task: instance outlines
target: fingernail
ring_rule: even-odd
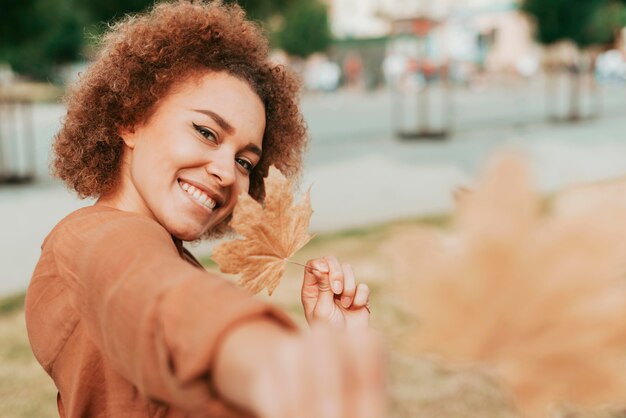
[[[345,296],[343,298],[342,296],[341,302],[344,308],[348,308],[350,306],[351,302],[350,297],[346,296]]]
[[[342,289],[342,285],[340,281],[334,281],[332,284],[332,286],[334,293],[338,294],[341,293]]]
[[[315,269],[320,272],[323,273],[328,273],[328,267],[327,265],[322,263],[319,263],[315,265]]]

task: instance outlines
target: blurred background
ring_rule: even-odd
[[[314,247],[333,241],[348,257],[363,258],[364,277],[384,276],[384,268],[365,258],[377,247],[349,241],[377,240],[384,225],[415,219],[444,219],[454,206],[454,190],[469,186],[486,159],[500,148],[515,149],[529,157],[537,187],[547,194],[581,183],[602,182],[626,176],[626,0],[240,0],[240,4],[267,29],[273,48],[272,59],[296,70],[303,80],[302,108],[312,136],[301,188],[312,186],[312,230],[323,235]],[[152,0],[0,0],[0,255],[0,292],[11,312],[19,304],[39,254],[39,246],[50,229],[70,211],[93,202],[79,200],[48,174],[51,144],[65,114],[61,99],[68,86],[86,69],[96,50],[98,37],[115,19],[150,7]],[[201,245],[194,251],[201,256],[210,250]],[[332,245],[319,250],[336,252]]]

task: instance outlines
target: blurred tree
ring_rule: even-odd
[[[522,4],[522,10],[532,16],[536,20],[538,40],[543,44],[550,45],[562,40],[570,40],[580,47],[584,47],[594,43],[595,39],[590,35],[589,26],[593,17],[600,9],[606,5],[607,0],[525,0]]]
[[[279,15],[291,5],[295,0],[225,0],[225,3],[237,3],[246,10],[248,17],[256,20],[267,21],[273,17]]]
[[[5,0],[0,18],[0,61],[7,61],[16,72],[39,79],[48,79],[55,66],[75,60],[79,57],[83,41],[83,27],[85,20],[85,16],[75,10],[71,0],[58,0],[54,1],[44,0]]]
[[[590,47],[600,45],[605,46],[614,43],[617,32],[626,24],[624,9],[625,0],[523,0],[520,9],[534,19],[536,26],[536,35],[539,42],[544,45],[550,47],[561,41],[571,41],[580,51]],[[577,121],[581,116],[580,111],[581,67],[580,56],[568,67],[571,82],[570,95],[570,107],[568,119]],[[555,69],[548,68],[548,73]]]
[[[135,13],[140,12],[148,8],[156,2],[153,0],[74,0],[77,7],[83,10],[88,16],[89,22],[93,24],[99,25],[119,19],[130,13]]]
[[[0,61],[8,62],[16,72],[38,79],[50,79],[55,69],[58,65],[78,60],[89,41],[87,34],[97,35],[105,29],[107,23],[121,18],[127,14],[143,11],[159,0],[2,0],[0,6]],[[223,0],[227,3],[238,2],[247,12],[252,19],[267,21],[277,16],[293,4],[295,0]],[[304,0],[300,3],[308,3]]]
[[[621,29],[626,26],[626,0],[619,0],[615,1],[608,1],[601,7],[597,8],[589,23],[588,30],[589,39],[591,39],[595,45],[613,46],[620,35]]]
[[[278,32],[277,39],[279,46],[283,48],[288,54],[300,57],[306,57],[313,53],[326,50],[331,41],[331,36],[328,19],[327,7],[317,0],[295,0],[286,11],[282,29]]]
[[[38,0],[2,0],[2,12],[0,15],[0,48],[7,45],[26,41],[35,37],[45,29],[45,22],[38,13],[28,13],[34,9]]]
[[[91,17],[94,22],[107,22],[121,17],[129,13],[141,12],[160,0],[77,0],[79,5],[90,11]],[[282,12],[294,1],[292,0],[224,0],[225,3],[238,3],[241,7],[245,9],[250,18],[260,20],[266,20]]]

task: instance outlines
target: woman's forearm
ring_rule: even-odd
[[[220,345],[215,361],[213,376],[213,384],[219,395],[236,406],[252,413],[258,414],[259,390],[259,385],[262,380],[264,372],[272,357],[281,346],[294,339],[294,333],[268,319],[255,319],[238,326],[226,335]]]

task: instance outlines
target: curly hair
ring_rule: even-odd
[[[289,70],[268,60],[269,45],[265,34],[259,25],[246,19],[244,11],[237,5],[224,5],[221,0],[206,2],[187,0],[171,3],[161,3],[145,14],[127,17],[111,27],[101,40],[101,49],[94,62],[71,90],[66,98],[67,114],[61,129],[55,137],[52,171],[82,198],[101,196],[113,190],[118,182],[124,142],[119,134],[121,128],[131,128],[147,120],[155,110],[158,100],[170,92],[173,86],[205,71],[224,71],[248,83],[264,103],[266,115],[266,127],[263,139],[263,157],[251,174],[249,195],[260,201],[264,198],[263,179],[267,174],[270,165],[274,165],[289,177],[298,177],[301,172],[302,158],[307,142],[306,128],[298,104],[299,81]]]

